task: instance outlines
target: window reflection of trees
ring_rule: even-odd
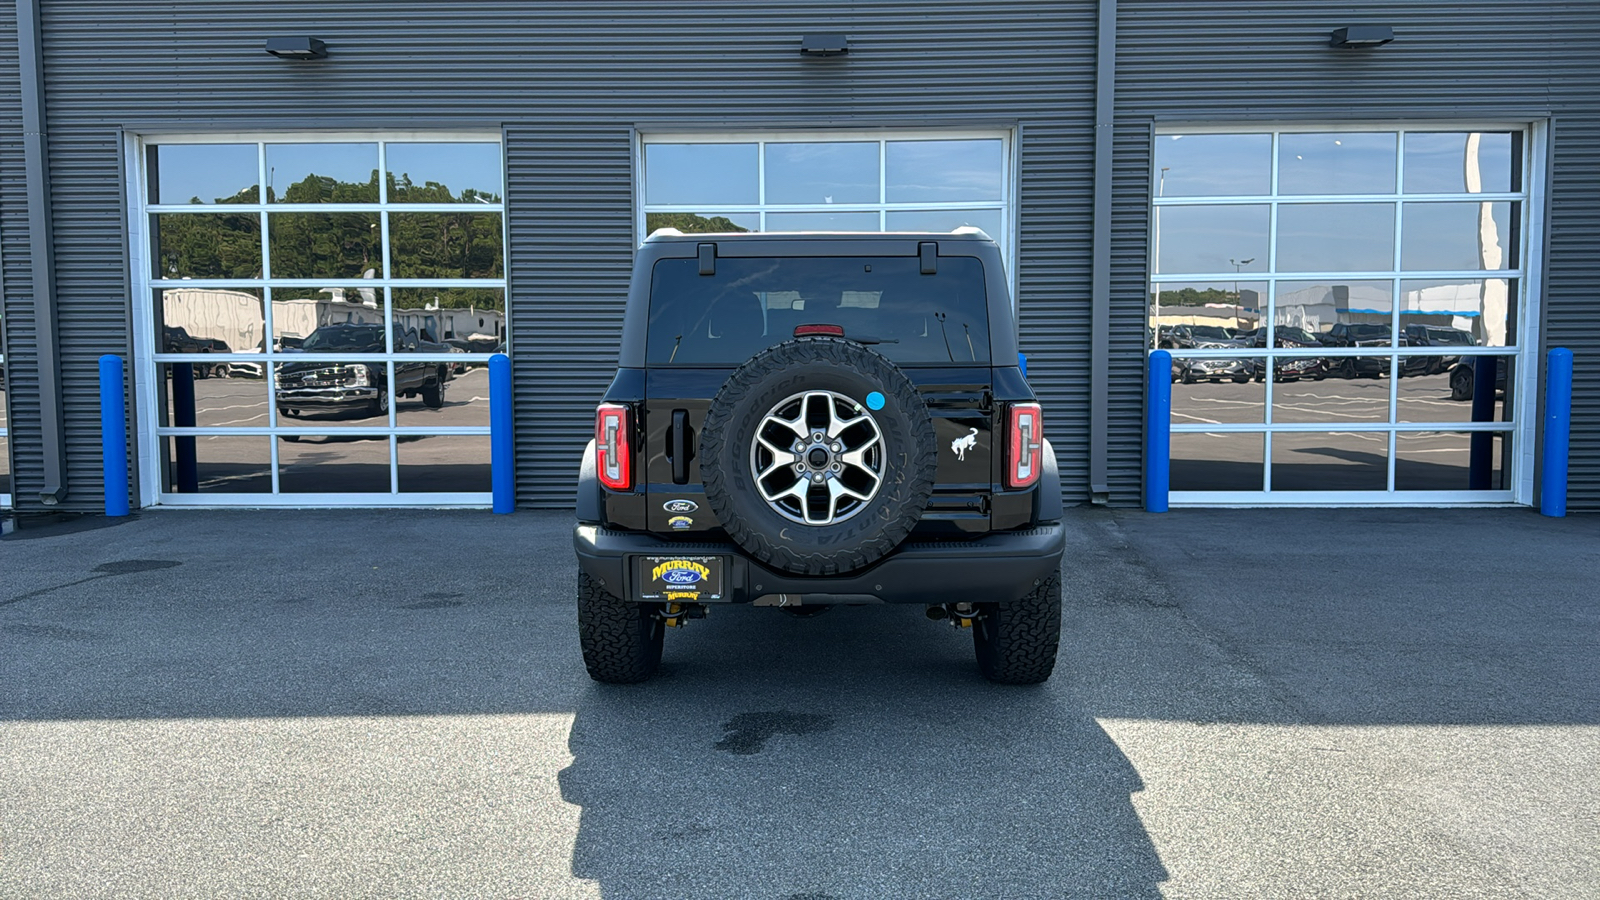
[[[424,279],[500,278],[505,270],[501,213],[483,212],[466,205],[460,212],[393,212],[389,219],[392,277]],[[359,276],[382,269],[382,233],[376,210],[369,212],[271,212],[268,219],[273,277],[294,278]],[[263,278],[259,216],[256,212],[218,213],[208,204],[206,213],[158,214],[156,218],[157,278]],[[313,174],[285,189],[280,200],[270,188],[269,199],[286,203],[377,203],[377,169],[368,182],[353,183]],[[389,179],[390,201],[412,203],[500,204],[501,197],[468,188],[457,194],[447,185],[430,181],[418,186],[404,174]],[[494,306],[494,291],[483,291],[481,296],[459,291],[441,299],[460,306]],[[216,205],[259,203],[259,193],[253,186],[231,197],[217,198]],[[723,219],[709,221],[731,231],[744,230]]]

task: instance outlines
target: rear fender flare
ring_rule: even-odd
[[[576,517],[581,522],[598,524],[602,523],[602,488],[598,480],[596,466],[596,443],[592,438],[587,444],[582,459],[578,476],[576,503]]]
[[[1060,480],[1055,452],[1050,442],[1046,439],[1043,443],[1044,461],[1040,479],[1034,494],[1033,522],[1036,523],[1059,521],[1063,515]]]

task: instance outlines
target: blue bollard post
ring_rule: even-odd
[[[1540,510],[1543,515],[1551,517],[1565,517],[1566,510],[1573,369],[1573,354],[1568,348],[1553,348],[1548,353],[1546,393],[1546,407],[1542,464]]]
[[[1164,350],[1156,350],[1148,357],[1147,380],[1147,407],[1145,461],[1145,507],[1148,513],[1168,512],[1170,476],[1171,354]]]
[[[491,464],[493,503],[493,513],[506,514],[513,512],[515,505],[515,464],[512,419],[511,367],[509,358],[503,353],[491,356],[489,364],[491,435]]]
[[[124,375],[123,360],[115,355],[105,355],[99,358],[100,396],[102,423],[102,450],[105,515],[115,517],[130,515]]]

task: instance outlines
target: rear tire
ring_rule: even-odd
[[[1059,648],[1062,602],[1059,574],[1052,574],[1021,600],[1012,603],[980,605],[981,616],[973,624],[973,635],[978,666],[984,677],[993,683],[1019,685],[1037,684],[1048,680],[1052,674]]]
[[[443,395],[447,376],[444,367],[439,367],[434,380],[430,383],[423,386],[421,390],[421,397],[425,406],[431,409],[441,409],[444,403]]]
[[[593,680],[611,684],[631,684],[647,680],[658,668],[662,653],[665,624],[656,614],[656,604],[627,602],[611,594],[597,581],[580,571],[578,577],[578,617],[580,646],[588,673]]]

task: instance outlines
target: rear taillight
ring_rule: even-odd
[[[598,406],[596,416],[596,465],[598,476],[604,486],[613,490],[630,490],[632,486],[630,465],[629,410],[627,406],[606,403]]]
[[[1042,416],[1040,404],[1035,403],[1016,403],[1009,406],[1008,452],[1006,462],[1006,483],[1008,488],[1027,488],[1039,480],[1043,459]]]

